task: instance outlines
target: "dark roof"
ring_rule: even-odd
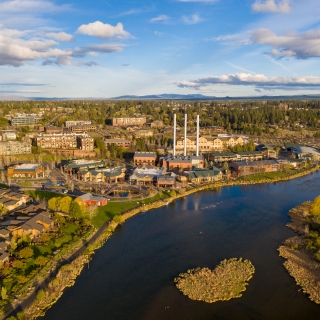
[[[85,193],[87,194],[84,194],[78,197],[84,201],[89,201],[87,200],[93,201],[97,201],[102,202],[106,199],[103,197],[95,196],[90,193]]]
[[[222,172],[218,169],[219,168],[213,167],[209,169],[201,169],[195,170],[191,172],[188,173],[189,178],[193,178],[206,177],[213,177],[218,175]]]
[[[135,152],[134,155],[134,157],[152,158],[156,158],[156,156],[157,156],[155,152]]]

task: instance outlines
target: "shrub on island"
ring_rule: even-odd
[[[174,280],[178,289],[185,295],[189,297],[190,299],[204,301],[210,303],[229,300],[233,298],[238,298],[242,296],[241,292],[246,291],[246,286],[254,273],[255,269],[251,262],[247,260],[233,258],[228,260],[224,260],[213,270],[206,268],[198,268],[189,270],[185,273],[180,274],[179,277],[175,278]]]

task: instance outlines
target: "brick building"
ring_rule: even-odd
[[[66,121],[65,124],[66,127],[79,126],[90,125],[92,124],[91,120],[79,120],[75,121]]]
[[[191,170],[195,168],[204,168],[204,159],[202,155],[197,156],[193,155],[189,155],[185,156],[181,155],[177,155],[175,156],[171,155],[166,157],[160,158],[160,165],[168,170]]]
[[[144,165],[155,165],[157,157],[156,153],[154,152],[135,152],[134,154],[134,158],[133,158],[135,166]]]

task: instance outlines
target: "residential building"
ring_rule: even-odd
[[[75,126],[69,126],[68,129],[70,132],[81,133],[86,132],[95,131],[97,130],[97,126],[93,125],[79,125]]]
[[[73,149],[78,148],[82,150],[88,150],[90,151],[94,149],[94,139],[86,134],[68,133],[60,133],[54,134],[40,134],[34,138],[33,142],[35,146],[39,146],[45,149]]]
[[[156,153],[154,152],[136,152],[135,151],[133,160],[135,166],[139,166],[144,164],[147,165],[155,165],[157,157]]]
[[[33,125],[37,124],[42,117],[36,114],[17,114],[17,115],[12,117],[11,120],[11,125],[14,126],[24,126]]]
[[[131,141],[126,139],[106,139],[104,140],[107,148],[110,149],[111,146],[115,146],[120,147],[127,148],[131,147]]]
[[[11,131],[3,130],[2,133],[2,139],[3,141],[16,140],[17,138],[16,132],[15,131]]]
[[[0,142],[0,156],[9,155],[29,154],[31,154],[31,144],[27,143],[28,142],[10,141],[4,141]]]
[[[122,118],[112,118],[112,126],[116,127],[120,127],[137,126],[143,126],[146,122],[146,117],[135,117],[133,118],[129,117],[126,117]]]
[[[108,184],[123,182],[125,181],[125,168],[114,168],[110,169],[106,169],[88,170],[80,170],[79,173],[79,179],[80,179],[85,182],[96,183],[110,183]]]
[[[91,125],[92,123],[92,121],[88,120],[77,120],[75,121],[66,121],[65,124],[66,127],[78,126]]]
[[[44,127],[44,129],[45,133],[50,134],[58,133],[62,133],[64,131],[63,128],[54,126],[48,126]]]
[[[230,137],[224,136],[220,137],[210,136],[199,136],[199,149],[200,153],[206,153],[214,151],[221,151],[228,147],[233,147],[238,144],[243,145],[245,141],[242,137],[234,136],[228,136]],[[188,136],[186,139],[186,146],[188,152],[196,152],[196,136]],[[178,151],[184,149],[184,137],[182,137],[177,140],[176,145],[176,150]]]
[[[261,145],[256,146],[256,150],[261,151],[262,155],[263,153],[264,158],[269,159],[276,159],[277,157],[277,153],[271,146],[263,144],[259,144]]]

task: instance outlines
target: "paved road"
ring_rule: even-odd
[[[31,305],[36,298],[38,292],[42,289],[46,289],[51,280],[55,278],[61,266],[69,264],[84,252],[89,243],[91,244],[100,237],[105,230],[108,225],[110,221],[107,221],[101,226],[90,240],[84,242],[82,246],[68,258],[59,262],[56,266],[41,283],[37,285],[32,293],[18,305],[13,309],[8,312],[2,319],[5,319],[19,312],[24,310]]]

